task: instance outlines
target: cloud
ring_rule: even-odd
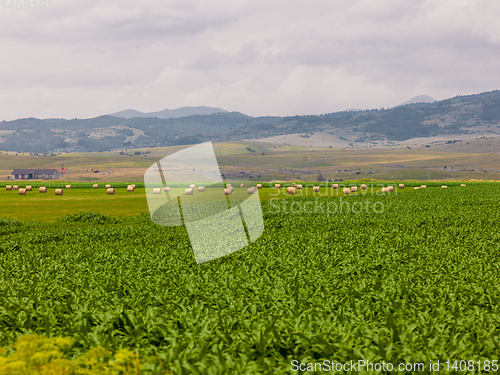
[[[5,105],[2,117],[9,119],[24,117],[89,117],[130,108],[146,111],[154,111],[188,105],[218,106],[252,115],[283,115],[325,113],[353,107],[372,108],[392,106],[420,94],[427,94],[437,99],[498,89],[500,58],[500,3],[476,0],[458,0],[401,2],[396,0],[368,1],[287,1],[265,2],[260,0],[234,2],[218,0],[207,2],[183,1],[120,1],[74,0],[70,2],[53,1],[54,9],[47,11],[0,11],[0,48],[2,55],[0,70],[0,99]]]

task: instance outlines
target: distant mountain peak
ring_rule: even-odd
[[[427,95],[418,95],[405,102],[398,105],[398,106],[409,105],[407,104],[426,103],[432,103],[437,101],[431,97]]]
[[[129,109],[111,114],[111,116],[128,119],[136,117],[157,117],[161,119],[165,119],[174,118],[184,117],[196,115],[208,115],[216,113],[229,112],[220,108],[201,106],[195,107],[187,106],[171,110],[167,109],[156,112],[151,112],[147,113],[139,111],[133,109]]]

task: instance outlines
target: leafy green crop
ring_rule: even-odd
[[[52,223],[23,223],[13,220],[0,220],[0,344],[10,353],[8,345],[23,335],[34,333],[48,337],[59,336],[75,340],[65,357],[76,358],[98,346],[115,353],[120,349],[137,350],[141,358],[155,358],[175,373],[195,374],[290,373],[292,358],[304,362],[366,360],[392,363],[460,359],[497,359],[500,352],[500,185],[476,183],[472,186],[443,189],[424,189],[408,194],[373,196],[354,195],[341,198],[348,202],[380,201],[385,206],[381,214],[346,211],[330,216],[320,213],[274,214],[270,203],[263,202],[265,230],[261,237],[247,247],[223,258],[196,265],[185,227],[162,227],[154,225],[147,214],[116,220],[104,215],[86,214],[64,218]],[[338,201],[338,197],[293,197],[299,204]]]

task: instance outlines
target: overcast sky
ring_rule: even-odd
[[[269,115],[319,114],[354,108],[366,109],[394,106],[417,95],[426,94],[438,99],[500,89],[500,1],[447,0],[297,1],[239,1],[51,0],[52,9],[40,11],[41,0],[31,1],[29,10],[11,10],[7,0],[0,7],[0,120],[33,117],[87,118],[131,108],[146,112],[189,106],[214,106],[255,116]],[[25,6],[26,1],[12,2],[13,7]]]

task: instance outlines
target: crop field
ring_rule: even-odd
[[[303,362],[366,360],[373,362],[410,363],[423,362],[428,370],[429,360],[497,360],[500,352],[500,184],[476,182],[463,187],[448,183],[448,188],[407,189],[396,194],[376,194],[377,190],[342,198],[351,204],[378,201],[382,210],[347,210],[330,213],[323,206],[341,197],[305,195],[286,199],[304,207],[309,202],[315,211],[276,209],[276,201],[262,200],[265,228],[261,237],[247,247],[225,257],[197,265],[185,227],[163,227],[152,224],[143,192],[120,192],[107,197],[103,189],[72,189],[59,198],[48,192],[43,198],[35,191],[24,197],[2,189],[0,220],[0,345],[6,352],[0,355],[0,373],[4,373],[25,348],[19,340],[43,342],[31,333],[59,340],[60,355],[74,363],[75,371],[53,373],[93,373],[106,364],[114,368],[115,374],[126,373],[122,364],[128,360],[144,373],[205,374],[291,374],[291,360]],[[28,217],[18,212],[20,222],[7,215],[17,203],[31,212],[44,209],[45,214]],[[64,204],[72,208],[71,216],[57,217]],[[274,190],[266,187],[261,197],[269,196]],[[117,214],[111,207],[118,204],[123,206]]]
[[[28,192],[24,196],[20,196],[17,190],[5,190],[6,183],[0,184],[0,218],[16,219],[22,221],[52,222],[67,215],[90,212],[109,215],[115,218],[128,217],[149,212],[145,192],[144,183],[135,183],[138,188],[133,192],[127,192],[127,183],[111,183],[115,190],[115,195],[106,195],[105,183],[100,183],[98,189],[92,189],[93,183],[83,182],[45,181],[17,181],[18,186],[22,188],[28,185],[32,185],[34,191]],[[264,188],[259,190],[259,196],[262,201],[267,201],[274,198],[279,199],[305,197],[337,197],[342,196],[342,186],[359,185],[363,183],[359,181],[348,181],[341,183],[338,190],[332,188],[332,183],[303,183],[304,189],[298,190],[295,196],[286,195],[286,187],[292,183],[282,183],[282,189],[273,189],[274,183],[262,183]],[[368,190],[358,193],[363,196],[372,194],[379,195],[382,186],[394,185],[398,194],[412,193],[412,187],[421,185],[420,181],[405,181],[407,190],[397,190],[398,183],[383,181],[368,181],[362,182],[368,185]],[[203,193],[195,192],[195,197],[209,196],[221,192],[223,188],[222,184],[220,188],[209,188]],[[426,182],[428,187],[439,187],[444,183],[437,181]],[[54,192],[56,188],[64,188],[63,196],[55,196]],[[48,189],[47,193],[38,193],[38,187],[45,185]],[[312,186],[320,186],[320,192],[315,194],[312,190]],[[446,182],[450,186],[458,186],[461,182]],[[64,189],[66,184],[71,184],[72,189]],[[241,189],[244,193],[241,198],[245,199],[246,189]],[[236,183],[236,195],[240,189]],[[469,185],[479,183],[467,181]],[[180,189],[178,193],[183,194],[184,189]]]

